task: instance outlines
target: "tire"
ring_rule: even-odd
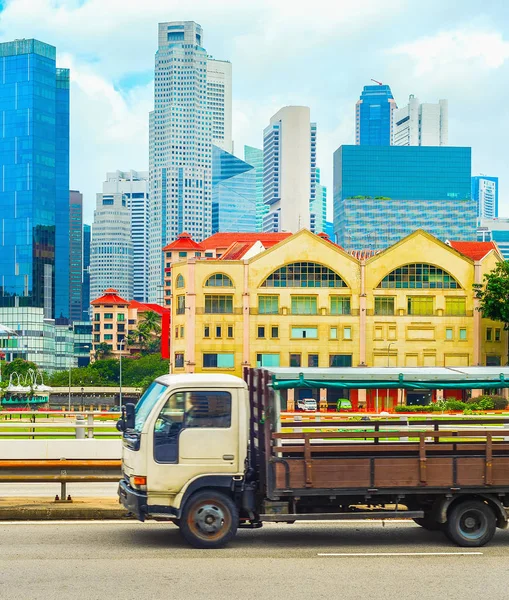
[[[448,538],[459,546],[466,547],[481,547],[488,543],[494,536],[496,529],[496,517],[491,507],[483,502],[478,500],[471,500],[458,503],[450,510],[447,521],[445,525],[445,532]]]
[[[426,530],[431,531],[440,531],[443,529],[443,525],[428,515],[423,518],[414,518],[413,521],[420,526]]]
[[[230,498],[222,493],[212,490],[195,493],[186,503],[180,521],[180,531],[188,543],[197,548],[210,549],[223,547],[234,537],[237,531],[239,520],[238,509]]]

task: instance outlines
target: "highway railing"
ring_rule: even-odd
[[[117,438],[121,435],[116,428],[116,423],[121,413],[110,412],[106,413],[91,412],[75,413],[57,411],[41,412],[37,411],[31,412],[26,411],[13,413],[8,411],[0,413],[0,438],[34,439],[42,437],[49,438],[72,438],[81,439],[99,437]]]

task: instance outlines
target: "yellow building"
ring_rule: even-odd
[[[183,262],[172,264],[173,292],[171,346],[174,372],[213,372],[218,370],[241,375],[243,366],[428,366],[500,365],[506,363],[506,335],[501,324],[484,320],[477,310],[472,287],[502,259],[493,243],[472,242],[461,251],[440,241],[423,231],[417,231],[386,250],[370,257],[352,256],[325,238],[304,230],[247,259],[229,260],[228,251],[218,259],[192,257]]]

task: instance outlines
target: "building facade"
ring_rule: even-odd
[[[448,146],[448,101],[443,99],[436,103],[421,103],[414,95],[410,95],[408,103],[405,107],[396,110],[394,114],[394,129],[393,144],[399,146]]]
[[[90,277],[90,298],[98,298],[104,290],[113,285],[118,289],[120,294],[132,298],[133,292],[133,248],[131,234],[131,218],[126,196],[122,193],[114,193],[108,194],[98,193],[91,232]]]
[[[178,234],[187,231],[198,241],[212,234],[212,144],[214,139],[225,148],[232,148],[228,136],[231,131],[231,111],[228,107],[231,84],[228,80],[229,72],[221,61],[209,64],[210,58],[205,50],[202,27],[193,21],[159,23],[158,49],[155,58],[155,88],[154,109],[150,116],[149,130],[150,200],[148,297],[153,302],[157,297],[157,291],[163,283],[163,266],[161,248],[177,238]],[[226,121],[221,126],[221,115]]]
[[[472,177],[472,199],[476,201],[477,205],[477,216],[481,219],[493,219],[498,217],[498,177],[491,177],[483,175]]]
[[[240,260],[191,258],[173,265],[173,277],[183,284],[173,292],[171,349],[174,372],[229,372],[241,376],[243,366],[323,367],[358,366],[456,366],[505,364],[507,356],[507,335],[502,324],[482,319],[471,285],[482,280],[483,274],[492,269],[500,258],[493,244],[486,245],[481,259],[475,260],[422,231],[415,232],[383,252],[359,260],[326,239],[304,230],[249,258]],[[355,397],[356,402],[370,406],[374,405],[374,390]],[[396,400],[392,391],[387,397],[390,406]]]
[[[46,318],[69,317],[69,244],[69,70],[56,68],[56,48],[32,38],[0,43],[0,51],[2,75],[0,79],[0,110],[2,114],[3,134],[0,140],[0,158],[3,184],[0,193],[0,207],[2,214],[0,228],[0,306],[42,308]]]
[[[212,149],[212,233],[241,231],[246,232],[256,232],[256,176],[255,167],[214,145]]]
[[[365,86],[359,100],[357,101],[355,114],[356,120],[356,145],[381,146],[391,145],[393,141],[394,127],[394,114],[397,107],[396,103],[389,85],[378,84]]]
[[[495,242],[504,260],[509,260],[509,218],[491,218],[493,219],[483,218],[478,220],[477,236],[477,240],[482,241],[491,241]]]
[[[263,150],[264,170],[263,184],[264,202],[270,208],[263,220],[263,231],[268,232],[278,232],[283,231],[296,232],[302,228],[310,228],[310,206],[316,198],[316,124],[310,122],[310,108],[301,106],[287,106],[278,111],[270,120],[270,124],[264,131],[264,146]]]
[[[83,196],[79,191],[71,190],[69,195],[70,207],[70,224],[69,229],[70,243],[69,296],[70,300],[69,317],[71,321],[81,321],[83,312],[82,299],[83,251]]]
[[[82,286],[82,321],[90,321],[90,259],[91,237],[91,226],[87,224],[83,224],[83,263]]]
[[[327,217],[327,187],[321,184],[320,168],[316,168],[316,190],[315,199],[311,202],[310,209],[310,231],[317,234],[320,233],[325,232]]]
[[[334,230],[337,243],[348,250],[379,250],[387,248],[417,228],[422,228],[440,239],[476,240],[476,204],[471,198],[471,148],[391,146],[381,147],[341,146],[334,154]]]
[[[264,203],[263,182],[263,150],[250,146],[244,145],[244,161],[252,166],[253,166],[255,172],[256,186],[255,197],[256,195],[256,231],[262,232],[263,228],[263,219],[269,210],[269,206]]]
[[[232,66],[230,62],[218,60],[208,57],[207,64],[207,104],[209,112],[212,114],[212,143],[226,152],[233,153],[232,129]]]

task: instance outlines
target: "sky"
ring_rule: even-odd
[[[204,28],[204,48],[215,58],[233,62],[233,134],[236,154],[242,158],[244,144],[262,147],[262,131],[276,111],[284,105],[308,105],[318,128],[317,164],[322,170],[322,180],[328,187],[329,216],[332,208],[332,154],[340,145],[354,143],[354,108],[363,87],[374,79],[390,85],[398,106],[404,106],[412,93],[423,102],[437,102],[441,97],[449,100],[449,145],[472,146],[472,173],[500,176],[500,216],[509,216],[509,1],[497,0],[315,0],[311,3],[295,0],[0,0],[0,41],[33,37],[57,47],[57,65],[71,69],[71,187],[84,193],[85,222],[92,223],[95,198],[108,171],[135,169],[148,171],[148,114],[153,106],[153,74],[158,22],[177,20],[195,20]]]

